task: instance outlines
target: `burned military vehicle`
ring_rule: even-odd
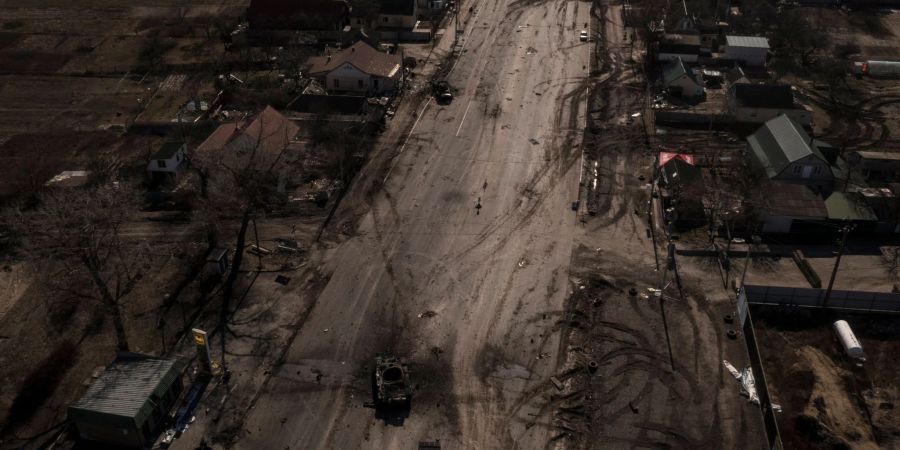
[[[401,359],[391,356],[378,356],[376,360],[376,364],[373,376],[373,395],[376,407],[388,407],[409,408],[412,395],[412,389],[410,384],[408,367]]]

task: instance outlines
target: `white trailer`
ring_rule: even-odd
[[[863,349],[848,323],[844,320],[837,320],[833,325],[840,341],[847,355],[853,358],[863,360],[864,358],[864,354]]]

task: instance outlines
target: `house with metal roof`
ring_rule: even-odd
[[[770,47],[768,41],[765,37],[749,36],[740,36],[726,35],[725,57],[730,60],[738,61],[743,64],[750,67],[765,67],[767,58]]]
[[[679,57],[667,64],[663,70],[661,81],[663,85],[669,92],[672,96],[694,98],[703,96],[704,92],[702,77],[687,70],[681,58]]]
[[[754,133],[747,137],[751,156],[755,165],[761,169],[770,180],[787,182],[806,185],[819,192],[832,190],[835,178],[831,165],[833,161],[823,153],[823,149],[830,152],[830,146],[809,136],[799,124],[786,115],[781,115],[768,121]]]
[[[332,54],[310,58],[307,63],[309,75],[322,81],[329,92],[348,92],[370,94],[381,94],[394,91],[397,87],[402,75],[402,57],[398,54],[390,54],[379,51],[364,42],[360,41],[348,48]]]
[[[68,408],[68,418],[76,427],[82,439],[123,448],[146,448],[155,438],[167,420],[167,416],[181,393],[182,385],[181,374],[185,365],[178,361],[131,353],[119,353],[116,358],[94,382],[80,400]]]
[[[803,126],[810,126],[812,122],[812,112],[795,102],[792,87],[785,84],[764,84],[732,83],[729,88],[726,102],[729,114],[739,123],[763,123],[782,114],[786,115]]]

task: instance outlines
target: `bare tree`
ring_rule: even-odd
[[[49,191],[41,196],[39,206],[29,210],[16,209],[9,212],[7,218],[16,230],[25,253],[38,260],[42,271],[46,273],[49,284],[57,292],[97,302],[112,320],[115,329],[118,350],[129,351],[129,342],[123,319],[122,306],[149,267],[150,255],[147,243],[125,239],[121,231],[123,225],[140,204],[137,191],[128,185],[105,184],[83,189]]]
[[[219,330],[223,364],[225,352],[225,335],[227,331],[227,321],[235,285],[242,263],[250,223],[286,199],[279,187],[287,182],[294,159],[290,152],[290,143],[297,130],[295,126],[279,118],[272,109],[268,114],[264,111],[253,120],[246,120],[236,125],[236,137],[221,148],[203,150],[192,155],[191,163],[201,175],[201,210],[212,230],[218,228],[221,222],[238,218],[234,256],[229,273],[223,283]]]

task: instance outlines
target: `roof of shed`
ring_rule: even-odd
[[[806,186],[798,184],[776,182],[770,184],[767,190],[766,212],[770,215],[781,216],[814,218],[823,219],[827,217],[828,213],[823,199]]]
[[[387,15],[404,15],[409,16],[415,13],[415,0],[382,0],[381,2],[380,13]]]
[[[868,205],[864,203],[859,194],[855,193],[834,192],[825,201],[829,219],[837,220],[866,221],[878,221],[877,216]]]
[[[733,47],[738,47],[761,48],[768,49],[769,45],[768,41],[765,37],[749,36],[738,36],[728,35],[726,38],[726,45]]]
[[[129,353],[120,353],[116,359],[91,386],[81,399],[70,408],[76,412],[81,411],[133,418],[139,424],[154,409],[148,403],[152,395],[162,397],[167,389],[180,374],[181,366],[176,360],[160,359],[144,355]]]
[[[871,160],[896,161],[900,160],[900,152],[869,151],[856,151],[855,153],[859,155],[861,158]]]
[[[793,93],[790,85],[780,84],[756,84],[738,83],[731,86],[736,101],[739,106],[755,108],[788,109],[794,109],[794,104]]]
[[[770,178],[774,178],[779,174],[790,164],[810,155],[814,155],[827,164],[827,160],[803,128],[787,116],[782,114],[768,121],[753,134],[746,138],[754,155],[763,167]]]

